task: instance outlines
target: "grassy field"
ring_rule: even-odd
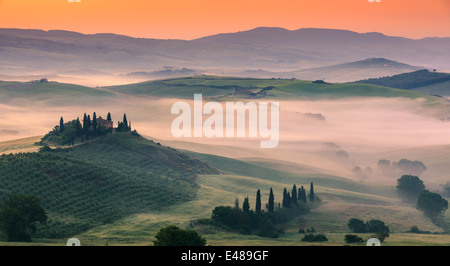
[[[443,229],[436,226],[412,206],[403,202],[393,185],[355,181],[337,176],[319,174],[308,169],[304,171],[289,171],[283,162],[274,161],[270,164],[264,161],[244,161],[212,155],[184,151],[190,156],[198,158],[219,169],[224,174],[216,175],[199,175],[196,181],[199,186],[196,195],[192,200],[170,205],[158,210],[148,210],[144,212],[133,214],[112,222],[97,226],[75,236],[80,239],[83,245],[151,245],[157,232],[161,227],[172,224],[185,228],[192,228],[206,237],[208,245],[249,245],[253,246],[266,245],[288,246],[301,245],[345,245],[344,236],[350,232],[346,224],[353,217],[364,220],[377,219],[384,221],[391,230],[390,236],[382,245],[450,245],[450,235],[443,234]],[[244,197],[249,197],[251,208],[254,209],[254,200],[257,188],[261,190],[263,204],[267,201],[269,189],[273,187],[276,203],[281,201],[282,191],[285,187],[289,190],[295,183],[299,188],[302,184],[308,191],[310,182],[314,182],[316,194],[321,200],[321,204],[306,215],[297,218],[281,226],[285,233],[276,239],[247,235],[224,231],[209,225],[199,225],[194,222],[200,218],[209,218],[214,207],[220,205],[233,206],[236,196],[242,204]],[[323,233],[329,238],[327,242],[312,243],[300,241],[303,235],[298,233],[299,227],[306,228],[314,227],[317,233]],[[25,245],[65,245],[65,239],[37,239]],[[433,234],[421,234],[407,233],[412,226],[416,226],[423,231],[428,231]],[[448,210],[444,219],[450,225],[450,216]],[[8,243],[4,242],[0,245],[21,245],[24,243]],[[357,234],[365,239],[369,238],[371,234]]]
[[[355,217],[365,220],[374,219],[379,219],[385,222],[391,229],[391,235],[383,245],[450,245],[450,235],[442,234],[442,229],[435,225],[412,206],[403,203],[392,187],[357,184],[362,192],[353,191],[353,189],[335,189],[335,183],[319,177],[302,177],[285,173],[281,179],[272,180],[264,178],[233,174],[215,175],[201,175],[197,181],[200,186],[195,200],[171,206],[163,211],[137,214],[120,220],[112,224],[97,227],[77,236],[80,240],[88,245],[151,245],[159,228],[171,224],[175,224],[184,228],[193,228],[208,239],[208,245],[290,245],[345,245],[344,236],[350,232],[346,224],[350,218]],[[225,232],[212,226],[204,225],[197,225],[194,221],[199,218],[209,218],[214,207],[220,205],[232,206],[236,197],[242,202],[244,197],[249,196],[251,207],[254,203],[254,198],[257,189],[261,189],[263,203],[267,201],[269,189],[273,188],[276,202],[280,202],[283,187],[291,188],[294,182],[297,186],[304,185],[308,190],[309,180],[322,185],[315,185],[315,191],[322,201],[321,205],[307,214],[281,226],[286,233],[275,239]],[[324,233],[328,238],[328,242],[312,243],[300,241],[303,235],[297,232],[300,227],[306,228],[314,227],[317,233]],[[439,234],[419,234],[407,233],[411,226],[418,226],[420,230],[433,232]],[[235,161],[227,164],[231,169],[234,162],[236,172],[242,171],[241,162]],[[246,164],[249,171],[255,170],[256,165]],[[361,237],[368,239],[371,234],[360,234]],[[203,157],[201,158],[214,166],[214,160],[209,161]],[[271,170],[259,167],[262,172]],[[219,170],[230,170],[226,166]],[[278,172],[279,176],[283,173]]]
[[[252,187],[257,186],[264,188],[273,187],[276,199],[280,200],[281,192],[286,184],[248,177],[227,175],[200,176],[198,181],[201,187],[195,200],[172,206],[163,211],[138,214],[127,217],[112,224],[100,226],[76,236],[84,245],[151,245],[159,228],[171,224],[175,224],[184,228],[193,228],[207,239],[209,245],[233,246],[246,245],[254,246],[267,245],[295,246],[300,245],[345,245],[344,236],[350,232],[346,226],[348,219],[354,216],[364,219],[374,218],[383,220],[391,229],[391,235],[382,245],[450,245],[450,236],[439,234],[418,234],[406,233],[411,225],[418,225],[421,230],[441,231],[410,206],[382,206],[366,204],[357,204],[338,202],[322,193],[327,188],[317,187],[317,193],[321,198],[323,202],[321,206],[311,211],[311,213],[294,220],[283,226],[285,233],[276,239],[226,232],[210,226],[198,225],[192,225],[193,221],[199,218],[207,218],[211,216],[211,211],[218,203],[231,206],[236,196],[242,200],[245,194],[251,196],[256,193]],[[299,226],[306,227],[314,226],[317,233],[323,233],[328,237],[328,242],[315,243],[301,242],[302,234],[298,234]],[[371,234],[357,234],[365,239],[369,238]],[[263,201],[267,199],[267,193],[263,193]],[[387,198],[386,200],[396,200]],[[59,243],[63,244],[63,239]]]

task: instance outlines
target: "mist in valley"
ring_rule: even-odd
[[[296,165],[305,172],[331,174],[367,182],[382,182],[395,183],[397,178],[380,175],[377,171],[377,164],[380,159],[395,161],[402,159],[422,161],[428,168],[423,175],[424,182],[437,186],[448,181],[450,168],[443,158],[447,158],[450,154],[449,142],[450,122],[441,120],[433,115],[423,104],[423,99],[415,100],[400,98],[350,98],[339,100],[322,100],[308,101],[304,100],[278,101],[280,109],[279,124],[279,142],[277,148],[265,149],[260,148],[261,137],[229,138],[225,137],[175,138],[171,131],[172,122],[178,115],[171,115],[171,106],[180,99],[171,99],[127,97],[124,99],[102,102],[95,105],[52,107],[37,103],[19,107],[2,104],[0,120],[0,142],[32,136],[42,136],[58,124],[61,115],[66,122],[78,117],[82,119],[84,113],[105,117],[111,111],[113,122],[122,121],[124,112],[134,128],[142,135],[172,147],[251,161],[271,161]],[[366,175],[355,175],[355,167],[372,170]],[[183,100],[192,107],[194,102]],[[211,115],[203,115],[203,120],[207,119]],[[203,105],[209,101],[203,99]]]

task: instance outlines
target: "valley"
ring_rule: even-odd
[[[448,245],[450,217],[447,211],[438,226],[400,196],[395,186],[400,173],[389,177],[380,172],[377,163],[382,159],[398,162],[402,159],[421,161],[428,168],[420,176],[429,190],[444,193],[450,170],[446,160],[450,155],[448,136],[450,125],[446,118],[450,117],[449,104],[445,99],[422,92],[385,87],[378,85],[337,83],[323,84],[305,80],[206,76],[202,75],[96,88],[54,82],[27,84],[5,82],[0,85],[0,94],[9,95],[12,85],[16,96],[1,98],[0,104],[5,112],[1,118],[0,149],[4,162],[1,198],[13,191],[32,192],[43,196],[43,204],[52,216],[52,224],[59,224],[59,234],[55,239],[36,236],[31,245],[62,245],[66,239],[63,233],[72,228],[70,235],[78,238],[87,245],[151,245],[157,232],[161,227],[171,224],[193,229],[206,237],[208,245],[346,245],[343,237],[351,232],[347,225],[349,218],[382,220],[392,230],[383,245]],[[203,93],[204,102],[249,101],[278,101],[280,105],[280,143],[276,149],[259,149],[259,140],[248,138],[174,138],[169,129],[175,116],[170,113],[171,104],[181,100],[191,103],[194,93]],[[210,219],[212,210],[218,205],[233,206],[236,197],[242,203],[245,197],[250,198],[250,208],[254,209],[256,189],[261,189],[263,206],[267,203],[269,189],[273,187],[276,203],[281,202],[283,189],[293,185],[309,187],[310,182],[314,182],[315,192],[321,201],[310,212],[278,226],[284,232],[277,239],[226,231],[213,225],[197,223],[198,219]],[[119,132],[89,143],[68,147],[51,146],[54,150],[47,154],[40,152],[36,143],[57,124],[61,115],[66,122],[94,112],[104,117],[110,111],[115,125],[125,113],[141,137]],[[328,237],[328,242],[303,242],[299,228],[312,228]],[[182,190],[170,201],[171,191],[181,186]],[[409,232],[414,225],[427,234]],[[356,167],[368,171],[363,175],[354,171]],[[14,160],[24,166],[14,169]],[[55,165],[43,171],[42,164]],[[368,239],[371,233],[357,234]],[[1,242],[7,246],[15,243]]]

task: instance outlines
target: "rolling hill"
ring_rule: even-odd
[[[446,97],[450,96],[450,81],[446,81],[444,82],[440,82],[429,85],[419,87],[412,89],[415,91],[431,94],[438,95],[445,97]]]
[[[45,79],[26,82],[0,81],[0,103],[18,106],[26,106],[40,104],[47,106],[60,106],[77,105],[79,106],[91,104],[101,101],[109,101],[117,99],[117,95],[111,92],[106,91],[84,86],[72,84],[54,82],[50,82]]]
[[[249,99],[267,98],[272,99],[331,99],[351,97],[398,97],[413,98],[430,97],[423,93],[390,88],[389,87],[366,84],[320,83],[310,81],[291,79],[265,79],[211,76],[204,75],[192,77],[178,78],[144,82],[133,84],[105,87],[105,89],[115,92],[131,96],[145,96],[170,97],[188,99],[193,99],[194,93],[202,93],[204,97],[210,97],[216,99],[240,98]]]
[[[49,226],[40,227],[38,235],[48,238],[59,238],[74,234],[92,227],[111,222],[131,214],[156,209],[160,210],[177,203],[194,199],[199,187],[196,180],[198,174],[216,174],[220,172],[201,161],[178,151],[153,142],[131,133],[118,133],[81,145],[70,148],[28,153],[4,154],[0,157],[0,200],[12,194],[34,194],[41,198],[43,207],[50,216]]]
[[[303,68],[298,70],[294,70],[278,72],[259,69],[236,71],[231,71],[225,72],[227,75],[243,77],[258,78],[294,78],[304,80],[324,80],[328,82],[334,82],[339,83],[365,79],[389,76],[423,69],[423,67],[414,66],[382,58],[369,58],[367,59],[346,63],[310,68]]]
[[[80,239],[84,245],[150,245],[159,229],[165,225],[172,224],[194,229],[206,237],[209,245],[312,245],[300,241],[299,227],[314,227],[317,232],[325,233],[329,239],[324,245],[344,245],[344,235],[348,233],[347,223],[350,218],[381,219],[391,228],[391,235],[386,245],[411,245],[448,244],[448,236],[439,228],[412,206],[402,201],[393,184],[383,184],[367,180],[363,182],[342,177],[320,173],[317,169],[294,166],[287,167],[286,162],[274,160],[241,160],[208,154],[172,149],[129,133],[116,133],[105,138],[83,145],[61,150],[1,156],[1,197],[9,193],[26,192],[39,195],[50,214],[49,228],[39,227],[38,244],[51,245],[61,245],[66,235],[74,236]],[[276,202],[280,202],[282,189],[293,184],[307,186],[314,181],[316,194],[322,203],[310,213],[280,226],[284,232],[277,240],[225,231],[194,222],[198,219],[209,218],[214,207],[220,205],[231,206],[237,196],[240,200],[249,195],[252,210],[254,202],[253,196],[257,189],[261,189],[263,202],[267,201],[269,187],[274,189]],[[407,233],[411,226],[416,226],[433,234]],[[362,237],[371,237],[363,233]]]
[[[382,58],[371,58],[363,60],[335,65],[301,70],[293,72],[296,78],[306,80],[319,80],[317,79],[325,80],[329,82],[346,82],[364,79],[390,76],[403,73],[417,71],[423,67],[414,66],[386,59]]]
[[[416,89],[420,87],[431,86],[438,84],[444,83],[450,81],[450,73],[442,73],[433,71],[429,71],[425,69],[421,70],[400,74],[392,76],[368,79],[356,81],[355,83],[361,83],[385,86],[393,88],[404,89],[409,90]]]

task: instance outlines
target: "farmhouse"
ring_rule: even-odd
[[[108,120],[103,119],[101,116],[97,119],[97,125],[100,127],[105,127],[103,128],[108,129],[113,128],[113,122]]]

